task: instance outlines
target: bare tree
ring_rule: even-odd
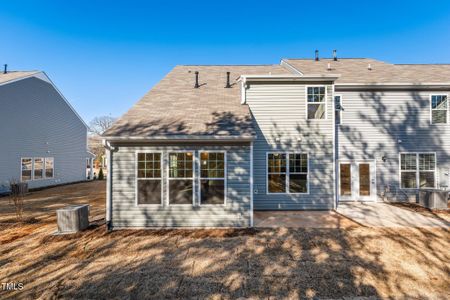
[[[104,132],[109,128],[110,128],[116,119],[112,117],[108,116],[101,116],[99,117],[95,117],[89,124],[89,132],[92,134],[96,135],[100,135]]]

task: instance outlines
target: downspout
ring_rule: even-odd
[[[112,167],[112,152],[116,150],[116,148],[112,147],[109,141],[105,140],[103,140],[103,146],[105,147],[107,159],[108,168],[106,194],[106,214],[105,218],[107,230],[108,232],[112,230],[112,175],[113,172]]]
[[[253,140],[250,145],[250,211],[251,209],[250,216],[250,227],[254,227],[254,202],[253,195],[254,191],[253,186],[254,181],[253,174]]]

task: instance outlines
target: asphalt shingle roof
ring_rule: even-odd
[[[0,74],[0,84],[6,83],[9,81],[10,81],[30,76],[36,73],[39,73],[39,71],[8,71],[5,75],[2,71]]]
[[[304,74],[328,74],[326,73],[340,74],[340,77],[336,80],[336,84],[346,83],[371,84],[404,83],[412,84],[431,83],[450,83],[450,64],[426,64],[422,65],[406,64],[392,64],[372,59],[364,58],[344,58],[337,61],[330,59],[320,59],[318,62],[313,59],[283,59],[287,63]],[[328,71],[328,64],[332,68]],[[371,68],[369,71],[369,63]]]
[[[280,65],[233,66],[177,66],[156,85],[109,129],[102,135],[112,137],[156,137],[187,136],[250,137],[255,135],[248,106],[241,104],[240,86],[237,82],[238,77],[243,74],[254,75],[271,74],[275,75],[288,74],[293,74]],[[225,88],[226,82],[226,72],[230,72],[232,88]],[[194,88],[195,80],[195,71],[199,71],[199,88]]]

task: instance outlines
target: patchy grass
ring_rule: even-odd
[[[175,230],[124,230],[107,233],[104,224],[99,220],[104,210],[104,183],[92,182],[64,188],[64,194],[57,188],[29,194],[29,204],[33,203],[35,211],[28,210],[28,214],[41,221],[34,224],[11,224],[0,227],[0,282],[23,282],[25,287],[22,291],[10,292],[0,291],[0,299],[27,298],[153,298],[157,299],[180,298],[232,299],[241,297],[250,298],[334,298],[360,296],[403,298],[423,298],[448,299],[450,282],[450,235],[448,230],[438,228],[426,229],[371,228],[355,226],[348,228],[249,229]],[[59,204],[51,203],[47,198],[63,200],[68,204],[89,202],[93,207],[93,216],[96,220],[87,231],[73,235],[50,235],[56,229],[54,211]]]

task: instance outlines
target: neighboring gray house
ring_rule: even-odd
[[[253,210],[275,210],[334,209],[342,201],[407,201],[415,197],[418,188],[448,188],[450,167],[450,122],[448,96],[450,89],[450,65],[395,65],[371,59],[283,59],[279,65],[235,66],[177,66],[104,134],[110,171],[107,190],[107,221],[111,228],[177,226],[193,227],[224,226],[253,226]]]
[[[30,188],[36,188],[86,180],[86,158],[92,159],[93,155],[87,151],[87,126],[44,72],[37,71],[23,72],[12,71],[0,73],[0,142],[0,193],[8,192],[10,181],[18,181],[27,182]]]

